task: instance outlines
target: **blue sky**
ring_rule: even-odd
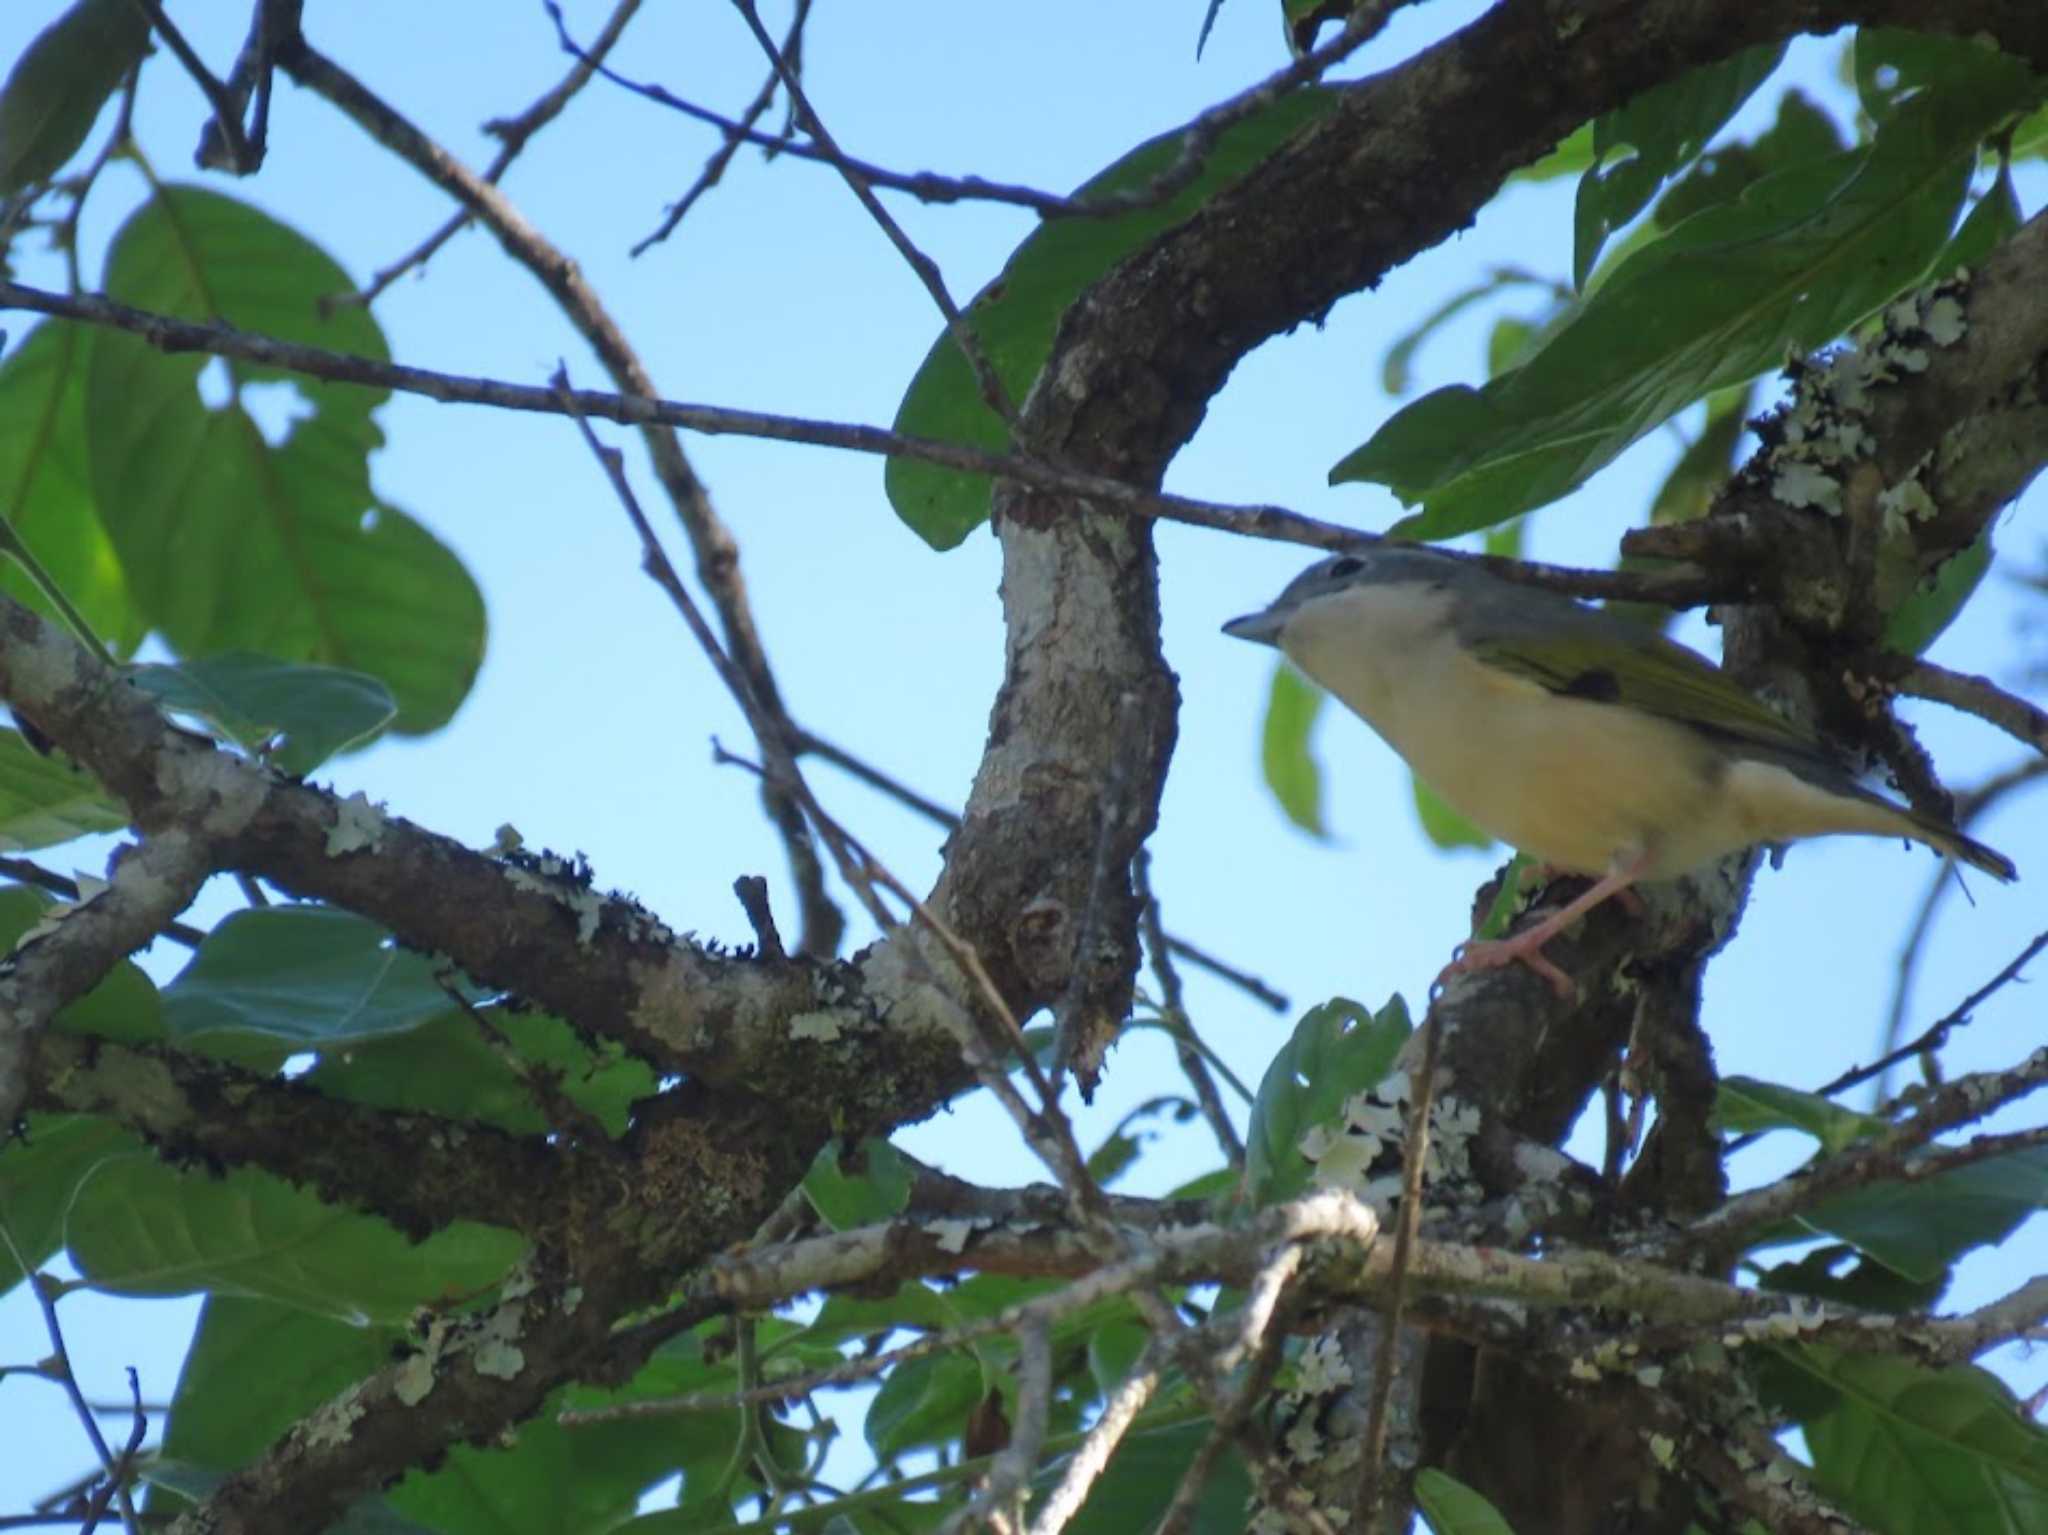
[[[509,821],[533,844],[588,853],[602,884],[633,891],[678,929],[744,941],[732,878],[764,873],[792,931],[784,863],[744,774],[711,765],[710,737],[744,748],[745,726],[638,563],[634,538],[569,424],[399,398],[384,409],[378,487],[455,547],[486,591],[493,633],[476,692],[446,732],[337,763],[332,780],[479,846]],[[1219,635],[1222,620],[1262,604],[1309,556],[1169,525],[1159,532],[1166,653],[1182,679],[1181,740],[1154,841],[1154,879],[1171,929],[1260,974],[1296,1001],[1286,1018],[1190,974],[1195,1023],[1238,1074],[1254,1083],[1301,1008],[1334,994],[1418,997],[1465,932],[1470,900],[1499,855],[1434,851],[1415,828],[1404,769],[1360,723],[1331,711],[1319,735],[1333,840],[1321,845],[1288,827],[1258,779],[1257,740],[1270,654]],[[885,425],[938,328],[928,297],[829,170],[745,154],[673,237],[636,261],[626,257],[714,147],[710,133],[599,84],[529,149],[506,183],[514,203],[580,262],[669,397]],[[939,557],[893,519],[875,459],[729,438],[689,440],[688,451],[738,538],[759,622],[795,718],[940,800],[959,802],[976,763],[1002,657],[994,544],[985,531]],[[848,151],[884,163],[1069,188],[1127,149],[1285,62],[1270,0],[1230,0],[1199,62],[1194,3],[847,6],[824,0],[810,26],[807,86]],[[1446,293],[1503,260],[1568,273],[1570,189],[1514,191],[1460,237],[1242,364],[1169,474],[1168,488],[1213,499],[1273,502],[1372,529],[1398,515],[1384,491],[1325,485],[1328,467],[1392,409],[1377,380],[1384,348]],[[1760,880],[1737,939],[1707,974],[1705,1019],[1722,1069],[1810,1087],[1869,1054],[1893,985],[1893,956],[1935,864],[1890,842],[1803,846]],[[565,66],[539,4],[370,1],[309,11],[310,36],[474,165],[494,150],[477,125],[527,104]],[[442,197],[323,105],[280,83],[266,171],[251,183],[207,182],[265,206],[367,278],[446,215]],[[600,371],[536,286],[472,230],[378,304],[395,357],[418,365],[539,385],[563,357],[578,384],[602,386]],[[1977,829],[2035,878],[1946,903],[1907,1018],[1926,1023],[1994,972],[2043,924],[2048,819],[2023,798]],[[647,7],[616,59],[625,71],[730,110],[752,96],[763,68],[741,21],[724,7]],[[1935,658],[2013,684],[2043,648],[2011,575],[2041,565],[2040,492],[2003,519],[2000,564]],[[118,1308],[83,1296],[65,1304],[69,1338],[96,1395],[118,1395],[121,1364],[138,1363],[151,1400],[170,1394],[190,1303]],[[1680,446],[1663,432],[1531,524],[1533,556],[1604,564]],[[0,1512],[17,1508],[86,1456],[53,1387],[0,1381],[0,1469]],[[1033,220],[1011,209],[925,206],[890,200],[962,302],[993,275]],[[906,1148],[981,1182],[1022,1181],[1040,1172],[993,1106],[975,1097],[900,1137]],[[917,888],[937,873],[938,834],[822,764],[812,778],[825,803]],[[149,63],[138,130],[161,176],[184,179],[204,108],[166,57]],[[1170,1051],[1143,1033],[1113,1053],[1104,1090],[1078,1122],[1091,1145],[1134,1103],[1182,1085]],[[1948,1055],[1954,1070],[2012,1061],[2039,1040],[2038,1006],[2017,986],[1984,1008]],[[1909,705],[1949,783],[1972,784],[2020,755],[1987,726]],[[2048,1241],[2033,1230],[1966,1264],[1952,1303],[1981,1301],[2048,1265]],[[1422,352],[1419,387],[1479,377],[1488,316],[1470,315]],[[1482,7],[1449,1],[1401,11],[1361,65],[1379,69]],[[1131,1186],[1162,1190],[1214,1165],[1213,1148],[1193,1129],[1168,1134]],[[96,192],[85,225],[86,268],[140,193],[135,171],[118,166]],[[188,1],[171,10],[217,67],[233,56],[243,17]],[[20,1295],[0,1305],[0,1360],[40,1356],[40,1326]],[[34,3],[0,12],[0,59],[12,59],[56,6]],[[1834,44],[1806,44],[1791,66],[1818,90],[1830,88]],[[1804,1152],[1792,1143],[1763,1145],[1742,1167],[1760,1177]],[[569,20],[589,37],[607,7],[575,0]],[[2022,1391],[2048,1380],[2038,1357],[2007,1369]],[[56,268],[27,256],[22,278],[56,284]],[[1682,633],[1712,654],[1714,635],[1693,617]],[[232,909],[232,890],[212,889],[201,916]],[[2021,183],[2029,212],[2044,200],[2038,174]]]

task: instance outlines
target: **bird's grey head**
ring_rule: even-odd
[[[1265,610],[1235,618],[1223,625],[1223,633],[1254,642],[1277,645],[1290,619],[1303,608],[1323,598],[1364,586],[1390,584],[1441,587],[1459,579],[1468,568],[1453,556],[1423,546],[1383,543],[1325,558],[1294,577]]]

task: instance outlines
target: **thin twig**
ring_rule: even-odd
[[[1005,386],[979,339],[952,297],[936,264],[913,242],[883,206],[859,170],[847,159],[809,100],[799,78],[762,23],[753,0],[731,0],[779,77],[804,129],[808,131],[865,210],[915,274],[939,310],[954,341],[971,370],[984,403],[1015,433],[1018,428],[1016,411]]]
[[[1162,927],[1159,904],[1150,884],[1150,852],[1141,848],[1133,865],[1140,906],[1141,929],[1161,991],[1162,1012],[1167,1029],[1174,1037],[1180,1065],[1196,1095],[1197,1102],[1231,1169],[1242,1172],[1246,1152],[1198,1047],[1185,1004],[1179,976],[1172,963],[1171,952]]]
[[[527,269],[590,344],[617,387],[628,395],[654,397],[657,390],[644,364],[577,264],[525,219],[498,187],[488,184],[345,70],[310,47],[295,27],[279,44],[279,60],[295,80],[333,104],[375,139],[446,191],[492,232],[515,262]],[[764,755],[786,757],[788,738],[794,734],[748,602],[736,539],[720,517],[670,425],[645,416],[637,422],[658,479],[684,529],[695,557],[696,571],[719,616],[732,661],[748,679],[758,707],[750,722],[767,721],[776,739],[761,742]],[[815,957],[835,954],[844,929],[844,917],[825,891],[823,871],[800,811],[781,784],[769,785],[767,812],[784,844],[805,920],[799,948]]]
[[[977,1523],[1008,1531],[1021,1531],[1024,1493],[1046,1439],[1053,1383],[1050,1338],[1045,1322],[1033,1319],[1016,1329],[1019,1353],[1017,1409],[1009,1443],[994,1457],[984,1488],[943,1523],[941,1535],[955,1535]]]
[[[501,140],[501,148],[483,175],[484,182],[497,185],[533,135],[555,117],[597,72],[597,66],[609,53],[642,0],[620,0],[585,54],[580,54],[562,80],[516,116],[487,122],[484,130]],[[377,273],[361,290],[337,298],[334,303],[356,306],[370,305],[402,274],[426,263],[448,240],[473,221],[473,215],[465,210],[450,217],[420,244]]]
[[[1987,677],[1955,671],[1924,660],[1891,656],[1873,657],[1872,672],[1893,689],[1906,695],[1941,703],[1985,720],[2036,751],[2048,755],[2048,712],[1999,687]]]
[[[145,17],[207,99],[226,150],[225,169],[236,175],[247,175],[259,168],[244,134],[239,108],[222,82],[214,76],[156,0],[130,0]]]
[[[654,245],[667,240],[697,201],[720,181],[740,149],[752,138],[757,124],[772,103],[781,77],[774,69],[730,130],[724,133],[719,147],[712,153],[689,188],[667,209],[660,225],[631,248],[629,254],[637,258]],[[798,0],[780,51],[793,70],[800,70],[802,35],[810,12],[811,0]],[[555,14],[558,33],[568,51],[581,55],[574,45],[567,42],[565,29],[558,10]],[[770,149],[765,152],[771,156],[777,151]]]
[[[656,83],[633,80],[607,67],[599,72],[624,90],[718,130],[728,142],[757,146],[767,152],[851,170],[870,186],[901,192],[928,203],[993,202],[1026,208],[1045,218],[1112,218],[1160,206],[1191,185],[1205,168],[1221,135],[1291,92],[1318,79],[1378,34],[1393,6],[1361,7],[1332,41],[1299,57],[1266,79],[1198,115],[1183,128],[1175,162],[1139,188],[1073,197],[973,176],[956,177],[930,172],[905,173],[839,154],[800,138],[760,133],[744,119],[736,120],[675,95]],[[565,51],[581,56],[554,0],[543,0]]]
[[[105,1439],[96,1418],[76,1379],[56,1309],[57,1282],[35,1272],[7,1224],[0,1220],[0,1240],[27,1281],[43,1317],[52,1352],[40,1371],[62,1387],[96,1454],[113,1497],[117,1498],[127,1535],[138,1535],[136,1512],[127,1487],[128,1468],[125,1454],[117,1458]],[[135,1395],[139,1405],[139,1385]]]
[[[2037,935],[2000,971],[1914,1039],[1868,1065],[1852,1068],[1816,1090],[1821,1096],[1833,1096],[1882,1075],[1893,1066],[1941,1047],[1952,1030],[1969,1024],[1976,1008],[2018,977],[2021,970],[2048,945],[2048,930]]]
[[[1158,1344],[1148,1343],[1135,1365],[1105,1402],[1102,1412],[1064,1468],[1059,1482],[1046,1498],[1030,1528],[1029,1535],[1058,1535],[1078,1512],[1121,1441],[1158,1388],[1161,1378],[1157,1362]]]
[[[1413,1103],[1409,1133],[1405,1147],[1402,1202],[1392,1262],[1392,1296],[1386,1311],[1386,1322],[1376,1353],[1363,1454],[1361,1498],[1364,1511],[1359,1528],[1376,1529],[1384,1501],[1386,1449],[1400,1340],[1423,1199],[1424,1171],[1428,1153],[1429,1125],[1443,1026],[1433,1012],[1425,1024],[1420,1081],[1412,1084]]]
[[[646,393],[574,390],[566,400],[551,389],[444,373],[285,341],[223,325],[197,323],[84,294],[63,294],[0,280],[0,310],[19,309],[125,331],[166,352],[199,352],[251,362],[329,381],[415,394],[447,403],[467,403],[541,414],[584,416],[638,426],[675,426],[712,435],[734,435],[911,459],[1003,479],[1096,503],[1093,507],[1336,552],[1372,548],[1379,536],[1268,505],[1236,505],[1161,494],[1109,477],[1067,469],[1022,455],[985,452],[966,445],[873,427],[662,400]],[[1598,570],[1472,557],[1495,574],[1529,585],[1581,597],[1655,603],[1681,609],[1740,597],[1743,588],[1724,577],[1696,571],[1668,574]]]
[[[1933,877],[1900,952],[1891,1000],[1878,1048],[1881,1054],[1893,1052],[1905,1028],[1905,1014],[1920,960],[1938,908],[1948,891],[1961,886],[1951,861],[1945,858]],[[1976,821],[2008,793],[2048,775],[2048,758],[2031,756],[1972,789],[1956,794],[1955,823],[1959,830],[1969,831]],[[1887,1097],[1887,1083],[1881,1075],[1876,1091],[1878,1102]]]

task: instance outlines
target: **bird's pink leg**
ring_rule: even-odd
[[[1519,961],[1546,979],[1562,998],[1569,1000],[1575,989],[1569,977],[1542,953],[1542,946],[1591,909],[1613,897],[1629,898],[1629,888],[1641,877],[1650,863],[1647,851],[1608,873],[1567,905],[1526,930],[1502,940],[1471,940],[1459,947],[1452,960],[1438,978],[1438,986],[1456,975],[1491,969]]]

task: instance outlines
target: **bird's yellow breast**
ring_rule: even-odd
[[[1428,590],[1367,589],[1359,601],[1332,601],[1290,627],[1284,646],[1295,663],[1367,721],[1448,804],[1499,840],[1561,869],[1595,874],[1647,851],[1652,857],[1651,877],[1677,874],[1755,839],[1719,799],[1725,764],[1704,741],[1680,725],[1633,709],[1563,695],[1479,661],[1455,643],[1446,603]]]

